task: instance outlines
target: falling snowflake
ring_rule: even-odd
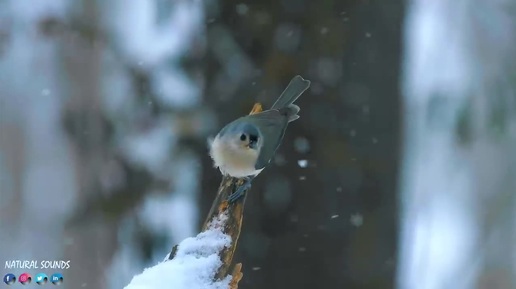
[[[302,168],[306,168],[308,165],[308,161],[306,160],[298,160],[298,165]]]
[[[241,3],[236,6],[236,12],[240,15],[244,15],[248,13],[249,9],[249,8],[246,4],[242,3]]]
[[[350,216],[350,222],[353,226],[358,227],[360,227],[363,223],[363,216],[361,214],[357,213]]]
[[[302,137],[299,137],[294,140],[294,147],[296,151],[300,153],[305,154],[310,151],[310,144],[308,140],[306,138]]]

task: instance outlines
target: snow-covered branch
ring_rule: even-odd
[[[168,256],[164,262],[160,263],[153,267],[145,269],[142,274],[135,276],[130,283],[125,289],[148,289],[163,288],[184,289],[182,288],[195,289],[200,288],[219,289],[228,288],[231,280],[231,274],[220,280],[214,280],[218,270],[222,265],[222,263],[219,253],[232,245],[231,237],[223,232],[224,226],[228,219],[228,214],[222,213],[212,220],[205,230],[194,237],[188,238],[182,241],[177,247],[174,258],[169,261]]]

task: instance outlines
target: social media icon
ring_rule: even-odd
[[[46,274],[42,273],[40,273],[35,276],[35,282],[40,285],[46,284],[48,282],[48,278]]]
[[[25,273],[21,274],[18,278],[18,280],[21,284],[26,285],[31,283],[32,279],[31,275],[27,273]]]
[[[63,280],[63,278],[62,274],[58,273],[53,274],[50,278],[50,280],[54,285],[58,285],[62,284]]]
[[[16,276],[14,274],[10,273],[9,273],[5,275],[3,279],[4,283],[8,285],[14,284],[16,281]]]

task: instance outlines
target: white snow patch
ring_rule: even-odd
[[[161,103],[167,106],[179,108],[190,108],[198,105],[201,100],[201,95],[202,83],[196,83],[184,74],[184,72],[180,70],[167,67],[156,71],[153,75],[153,86],[156,88],[157,92],[156,96]]]
[[[163,120],[158,124],[144,132],[137,132],[129,135],[121,142],[122,149],[128,159],[137,164],[142,165],[152,172],[157,172],[162,170],[169,157],[169,153],[176,141],[173,129],[166,120]]]
[[[187,195],[175,193],[169,196],[159,195],[147,198],[141,211],[139,214],[146,226],[156,232],[172,232],[173,240],[181,240],[195,234],[193,231],[194,227],[191,220],[196,220],[196,209],[195,204]],[[163,214],[163,212],[168,212],[167,214]]]
[[[186,289],[227,289],[232,276],[230,275],[219,281],[213,281],[215,275],[222,262],[218,254],[224,247],[229,247],[232,239],[222,231],[222,225],[227,218],[227,215],[220,215],[209,227],[207,231],[202,232],[195,237],[187,238],[180,243],[174,259],[162,262],[150,268],[145,269],[141,274],[134,276],[131,282],[123,289],[152,289],[163,288]]]
[[[64,17],[67,12],[70,5],[68,1],[64,0],[38,0],[30,2],[33,5],[26,5],[26,2],[20,1],[10,1],[5,3],[4,8],[7,13],[13,13],[10,15],[15,15],[15,16],[19,22],[31,23],[33,24],[37,22],[46,17]]]
[[[106,21],[112,33],[117,37],[122,46],[123,53],[127,55],[127,59],[133,61],[144,69],[150,69],[163,63],[168,59],[176,59],[188,52],[196,36],[203,32],[202,23],[204,22],[203,5],[202,1],[176,1],[171,12],[167,14],[164,22],[155,21],[159,18],[159,8],[153,1],[139,0],[132,0],[128,6],[127,1],[116,0],[107,2],[108,9],[117,13],[107,13]]]

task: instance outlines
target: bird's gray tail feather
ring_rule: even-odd
[[[299,97],[302,93],[308,89],[310,85],[310,81],[303,79],[299,74],[291,80],[289,84],[271,108],[279,110],[285,113],[289,116],[289,122],[293,121],[299,118],[297,114],[300,110],[299,106],[293,104]]]
[[[291,122],[299,118],[299,115],[296,114],[300,111],[300,107],[294,104],[291,104],[287,106],[280,109],[279,110],[281,113],[288,116],[288,122]]]

